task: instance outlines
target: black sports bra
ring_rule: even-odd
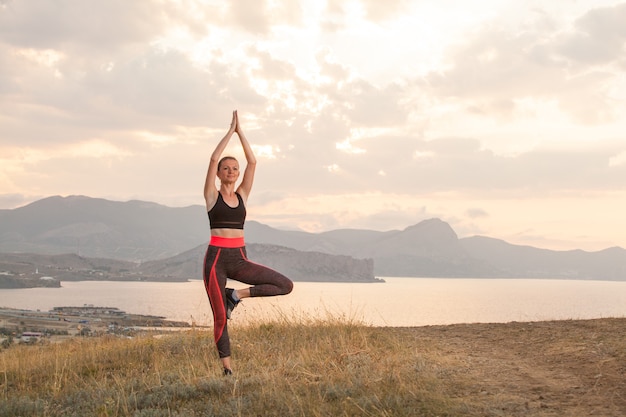
[[[218,192],[218,197],[214,206],[208,211],[208,215],[211,229],[243,229],[246,216],[246,209],[242,198],[239,193],[235,193],[238,199],[238,203],[237,207],[231,207],[225,202],[220,192]]]

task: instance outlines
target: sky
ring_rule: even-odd
[[[434,217],[447,221],[460,238],[481,234],[511,243],[558,250],[580,249],[593,251],[626,244],[623,214],[626,209],[626,1],[599,0],[480,0],[469,2],[446,0],[300,0],[169,0],[0,0],[0,209],[12,209],[52,195],[83,195],[117,201],[140,200],[176,207],[204,204],[202,192],[210,154],[229,127],[232,110],[237,109],[243,129],[258,158],[255,182],[248,204],[248,218],[281,229],[317,232],[338,229],[400,230]],[[245,161],[235,135],[225,153]]]

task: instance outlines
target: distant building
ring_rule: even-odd
[[[20,338],[21,343],[33,343],[39,341],[44,335],[43,333],[39,332],[23,332]]]
[[[126,317],[126,312],[117,308],[113,307],[95,307],[91,305],[86,305],[82,307],[74,307],[70,306],[62,307],[54,307],[52,311],[53,313],[77,316],[101,316],[122,317]]]

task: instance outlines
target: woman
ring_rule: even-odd
[[[224,370],[224,375],[232,375],[230,343],[228,333],[227,320],[236,306],[243,298],[252,297],[284,295],[290,293],[293,287],[292,281],[276,271],[248,260],[244,240],[245,206],[253,184],[256,162],[252,149],[244,135],[236,111],[234,111],[230,128],[212,153],[205,182],[204,193],[211,231],[211,239],[204,259],[204,282],[214,316],[214,338]],[[230,139],[237,132],[247,163],[240,186],[235,186],[240,174],[238,161],[233,157],[228,156],[220,158]],[[227,278],[239,281],[252,286],[237,290],[225,288]],[[216,177],[220,182],[219,190],[216,185]]]

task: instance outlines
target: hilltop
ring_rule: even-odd
[[[0,351],[0,360],[4,364],[3,377],[0,381],[0,416],[64,416],[68,415],[177,416],[452,416],[484,417],[511,416],[537,417],[626,416],[626,380],[623,373],[626,360],[626,342],[622,335],[626,319],[609,319],[497,324],[472,324],[407,328],[372,327],[333,320],[295,323],[287,321],[264,322],[231,329],[235,377],[223,377],[212,343],[212,332],[196,330],[151,337],[123,338],[113,337],[77,338],[64,343],[13,347]]]

